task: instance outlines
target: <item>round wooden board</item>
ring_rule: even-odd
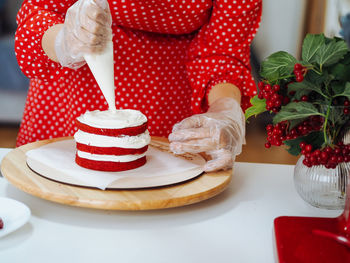
[[[30,194],[44,199],[63,204],[82,207],[111,210],[142,210],[161,209],[188,205],[208,199],[222,192],[228,185],[232,177],[232,170],[208,173],[204,173],[195,179],[179,184],[164,187],[144,189],[120,190],[102,190],[73,186],[55,182],[44,178],[38,175],[28,168],[26,161],[26,152],[46,144],[60,140],[71,139],[71,137],[62,138],[40,141],[28,144],[15,149],[8,153],[4,158],[1,164],[1,171],[3,175],[11,183],[18,188]],[[166,141],[166,139],[158,137],[152,137],[152,141]]]

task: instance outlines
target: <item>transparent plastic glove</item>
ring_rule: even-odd
[[[107,0],[79,0],[68,9],[63,27],[58,34],[55,41],[55,49],[57,57],[61,65],[69,68],[76,69],[84,65],[84,54],[88,54],[99,53],[103,51],[107,44],[112,38],[112,32],[111,28],[112,22],[111,14]]]
[[[211,106],[207,113],[194,115],[174,125],[172,133],[169,135],[170,145],[170,149],[176,154],[181,154],[186,152],[195,153],[204,152],[213,158],[205,164],[204,171],[209,172],[223,169],[224,170],[233,168],[235,156],[241,153],[242,149],[242,144],[245,143],[245,118],[241,108],[238,102],[231,98],[222,98],[215,101]]]

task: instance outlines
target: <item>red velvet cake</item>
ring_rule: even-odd
[[[146,163],[146,152],[151,139],[147,129],[147,118],[141,112],[134,110],[100,111],[96,111],[88,112],[77,118],[76,123],[78,130],[74,136],[77,148],[76,157],[76,163],[85,168],[102,171],[124,171],[140,167]]]

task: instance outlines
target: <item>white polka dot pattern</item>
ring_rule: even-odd
[[[211,87],[221,82],[231,82],[238,86],[243,94],[242,107],[248,107],[250,97],[256,94],[256,88],[250,73],[249,56],[249,47],[259,25],[261,13],[261,0],[177,0],[109,0],[113,21],[113,29],[116,99],[117,108],[139,109],[149,118],[149,128],[151,135],[167,136],[175,123],[195,113],[199,113],[207,110],[207,94]],[[107,110],[107,105],[87,65],[75,71],[62,67],[48,58],[41,47],[41,40],[45,31],[53,25],[64,22],[65,11],[76,1],[72,0],[25,0],[17,16],[18,29],[16,33],[15,50],[20,68],[31,80],[21,128],[18,136],[17,145],[48,138],[73,135],[75,131],[75,118],[88,110]]]

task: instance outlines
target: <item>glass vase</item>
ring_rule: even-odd
[[[335,169],[328,169],[321,165],[313,166],[309,168],[303,164],[304,156],[301,156],[296,165],[294,171],[294,181],[295,187],[300,196],[307,202],[315,207],[329,209],[343,209],[345,205],[347,183],[349,182],[350,172],[350,163],[339,163]]]

